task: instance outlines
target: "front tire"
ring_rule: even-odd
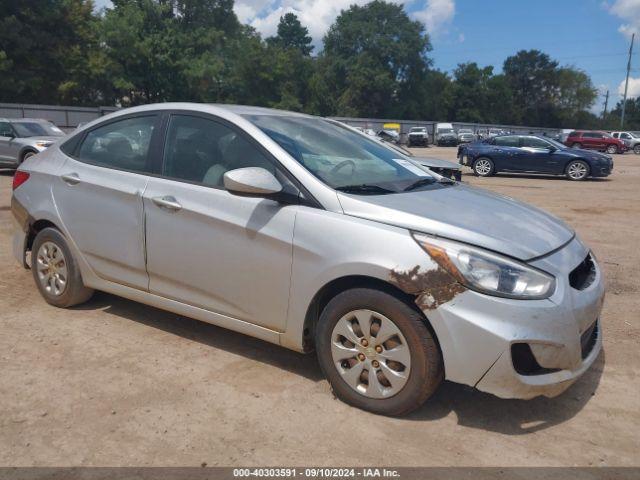
[[[614,145],[610,145],[606,148],[606,152],[609,154],[615,154],[618,152],[618,148]]]
[[[638,144],[634,146],[633,149],[634,154],[639,155],[640,153],[640,144]]]
[[[340,293],[329,302],[321,314],[316,330],[316,344],[319,363],[336,396],[348,404],[377,414],[397,416],[406,414],[420,407],[435,391],[443,379],[442,359],[436,341],[426,326],[423,316],[407,303],[386,292],[367,288],[356,288]]]
[[[575,149],[578,149],[582,148],[582,144],[578,142],[574,142],[576,143],[573,143],[571,147]]]
[[[476,176],[483,177],[487,177],[492,176],[495,172],[495,166],[492,160],[486,157],[480,157],[474,161],[472,168]]]
[[[581,160],[574,160],[569,163],[566,168],[565,173],[568,179],[574,181],[583,181],[588,177],[590,172],[589,165],[585,162]]]
[[[32,246],[31,269],[36,284],[41,294],[47,303],[62,308],[70,307],[87,301],[94,293],[93,289],[85,287],[78,267],[70,251],[63,235],[57,230],[53,228],[45,228],[37,234]]]

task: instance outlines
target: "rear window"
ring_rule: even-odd
[[[80,160],[100,166],[139,172],[149,171],[148,158],[148,152],[152,135],[157,119],[156,115],[143,116],[127,118],[96,127],[88,132],[80,145],[76,156]]]

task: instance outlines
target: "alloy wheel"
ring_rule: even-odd
[[[581,162],[574,162],[569,165],[567,172],[570,178],[576,180],[580,180],[587,176],[588,171],[587,167]]]
[[[361,309],[352,311],[341,317],[334,327],[331,336],[331,352],[333,362],[342,379],[355,391],[369,398],[379,399],[388,398],[400,392],[408,380],[411,366],[411,357],[407,341],[395,323],[385,316],[371,310]]]
[[[607,153],[612,154],[618,153],[617,152],[617,147],[613,145],[609,145],[611,146],[607,147]]]
[[[481,159],[477,161],[475,165],[475,169],[478,174],[482,176],[486,176],[490,173],[492,168],[491,164],[488,160],[484,159]]]
[[[68,275],[67,264],[62,249],[50,240],[42,244],[38,250],[36,260],[37,275],[41,285],[46,292],[51,295],[56,297],[62,295],[67,287]]]

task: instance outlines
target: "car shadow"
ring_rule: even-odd
[[[409,415],[406,419],[411,421],[424,421],[440,419],[452,413],[456,413],[458,425],[510,435],[519,435],[533,433],[562,423],[570,419],[580,412],[596,392],[604,369],[605,355],[603,350],[588,371],[567,390],[555,398],[539,397],[529,400],[502,399],[493,395],[485,393],[470,387],[445,381],[435,394],[418,410]]]
[[[146,325],[186,339],[235,354],[285,370],[316,382],[324,379],[315,355],[305,355],[256,338],[245,335],[201,321],[179,315],[120,297],[102,292],[96,292],[93,298],[84,304],[74,307],[73,310],[98,310]]]
[[[562,181],[570,182],[565,176],[561,175],[540,174],[524,173],[507,173],[499,172],[492,177],[495,178],[530,179],[538,179]],[[582,181],[585,182],[607,182],[611,181],[609,177],[589,177]],[[473,172],[464,172],[463,177],[467,176],[471,177],[475,176]]]
[[[605,359],[603,351],[588,371],[562,395],[552,399],[541,397],[530,400],[512,400],[502,399],[467,386],[445,381],[431,398],[419,409],[406,417],[399,418],[398,421],[435,421],[455,412],[459,425],[511,435],[520,435],[536,432],[567,421],[578,413],[595,393],[601,378]],[[273,344],[200,321],[185,317],[106,293],[97,292],[89,302],[72,308],[76,310],[100,310],[196,342],[291,372],[314,382],[325,381],[315,354],[301,354]]]

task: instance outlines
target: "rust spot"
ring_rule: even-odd
[[[441,267],[430,270],[420,271],[420,265],[414,267],[405,271],[391,270],[390,275],[390,281],[400,289],[409,294],[416,296],[416,304],[422,309],[426,309],[430,310],[435,309],[451,300],[460,293],[466,291],[466,288],[456,281],[454,277]]]

